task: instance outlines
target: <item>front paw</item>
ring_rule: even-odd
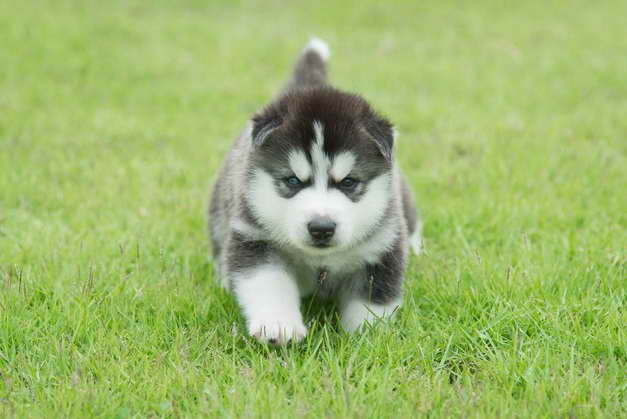
[[[401,304],[400,300],[392,301],[386,304],[377,304],[363,301],[358,299],[346,301],[342,311],[341,318],[341,323],[344,330],[350,333],[360,330],[366,324],[373,324],[379,321],[388,319],[395,314]]]
[[[250,320],[248,330],[250,335],[260,342],[278,345],[284,345],[290,342],[298,342],[304,338],[307,333],[307,329],[303,323],[302,319],[282,317],[276,316],[261,316],[255,319]]]

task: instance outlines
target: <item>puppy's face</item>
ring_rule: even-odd
[[[365,238],[379,225],[389,205],[392,189],[392,131],[389,123],[375,115],[361,98],[329,89],[325,89],[286,97],[285,101],[266,110],[266,118],[256,117],[252,136],[254,141],[247,200],[254,215],[276,240],[311,254],[324,254],[351,247]]]

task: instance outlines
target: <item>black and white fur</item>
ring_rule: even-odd
[[[229,153],[214,188],[210,208],[210,231],[215,267],[223,285],[234,293],[245,315],[249,333],[260,341],[281,344],[302,339],[307,332],[300,309],[301,297],[309,295],[338,299],[342,328],[353,332],[367,322],[393,314],[401,304],[403,275],[409,246],[417,253],[421,247],[421,229],[411,194],[394,160],[395,131],[390,123],[374,111],[362,97],[337,90],[327,84],[326,63],[330,54],[326,43],[314,38],[305,48],[295,66],[293,77],[278,98],[254,116]]]

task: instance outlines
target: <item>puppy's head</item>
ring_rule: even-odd
[[[274,239],[312,254],[323,254],[351,247],[366,238],[380,224],[389,205],[392,189],[392,150],[394,138],[393,127],[388,121],[377,115],[361,97],[326,87],[294,92],[284,96],[254,117],[251,138],[253,145],[247,196],[248,204],[257,220],[272,234]]]

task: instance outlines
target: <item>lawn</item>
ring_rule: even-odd
[[[7,0],[0,2],[0,417],[195,417],[199,416],[294,417],[625,417],[627,413],[627,282],[627,2],[619,1],[438,2],[302,1],[81,1]],[[396,154],[416,193],[424,216],[427,254],[412,258],[406,277],[405,303],[394,322],[350,337],[338,329],[332,309],[305,306],[312,333],[300,345],[271,349],[248,339],[236,302],[213,280],[205,225],[209,186],[230,143],[246,121],[282,85],[301,46],[315,33],[332,45],[331,78],[339,87],[361,93],[396,124],[401,133]]]

